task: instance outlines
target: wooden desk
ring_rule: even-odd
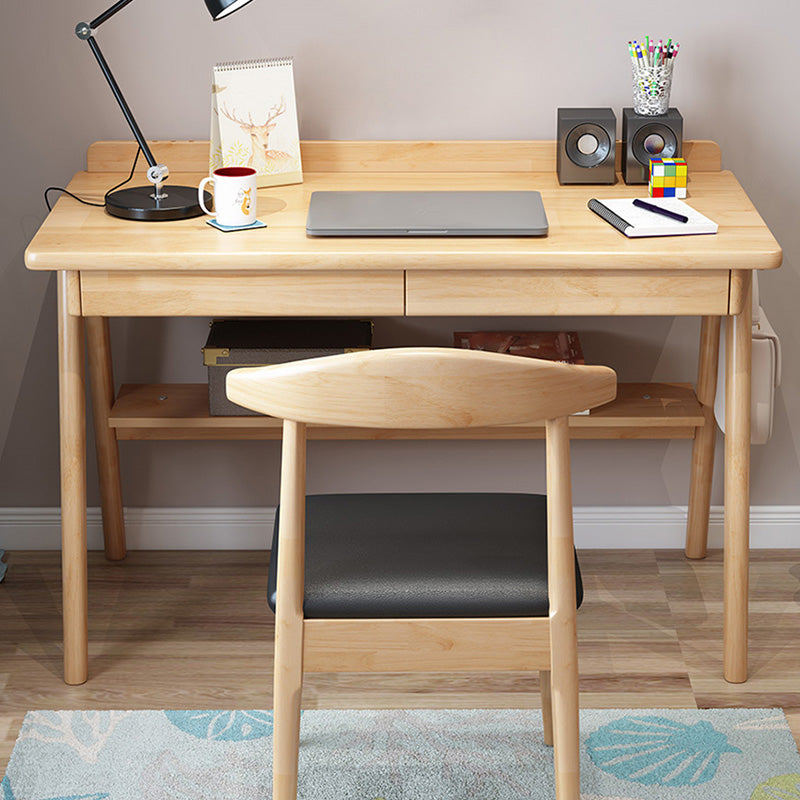
[[[589,198],[643,194],[644,186],[559,186],[555,173],[555,144],[550,142],[304,142],[304,184],[259,190],[258,209],[269,228],[245,235],[222,235],[199,219],[161,223],[123,221],[63,196],[25,252],[29,269],[59,271],[59,362],[65,682],[82,683],[88,675],[84,362],[83,326],[86,321],[107,558],[124,558],[125,546],[117,440],[132,438],[278,438],[272,419],[209,418],[202,387],[125,386],[115,399],[107,320],[110,316],[593,315],[698,315],[703,318],[697,391],[676,385],[622,386],[617,403],[572,423],[573,437],[694,438],[686,555],[699,558],[705,554],[715,430],[713,411],[720,318],[728,315],[725,479],[724,676],[736,683],[747,678],[751,272],[780,266],[781,249],[732,174],[721,170],[719,148],[712,142],[685,142],[691,205],[719,223],[718,235],[628,240],[585,208]],[[540,189],[551,228],[547,238],[371,239],[309,239],[305,233],[306,209],[313,190],[352,189]],[[128,173],[136,145],[105,142],[90,147],[87,172],[77,173],[68,189],[94,201]],[[153,143],[160,160],[169,165],[174,183],[197,184],[207,167],[207,142]],[[491,438],[540,436],[539,426],[469,434]],[[353,431],[317,428],[312,434],[323,438],[350,437]],[[410,434],[419,438],[438,435],[429,431]]]

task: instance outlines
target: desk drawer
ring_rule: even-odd
[[[670,270],[642,272],[634,270],[559,270],[533,271],[505,270],[465,270],[433,271],[409,270],[406,282],[406,315],[411,316],[442,315],[480,315],[485,316],[532,315],[726,315],[728,306],[729,270]]]
[[[354,315],[397,316],[404,314],[404,284],[402,272],[343,271],[339,272],[271,272],[250,274],[219,272],[112,272],[84,271],[81,275],[82,312],[86,316],[346,316]]]

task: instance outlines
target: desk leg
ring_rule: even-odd
[[[748,630],[749,533],[751,366],[751,322],[752,300],[751,292],[752,274],[748,271],[741,271],[743,306],[740,313],[728,319],[726,326],[726,391],[724,573],[724,597],[723,612],[724,658],[723,673],[726,680],[733,683],[741,683],[747,680]]]
[[[716,391],[721,319],[717,317],[703,317],[702,321],[697,386],[697,397],[702,407],[704,418],[704,425],[696,430],[692,451],[690,486],[685,551],[686,556],[691,559],[700,559],[706,556],[716,433],[716,422],[713,409]]]
[[[106,559],[120,560],[126,557],[126,546],[121,486],[118,443],[114,431],[109,425],[109,417],[115,396],[108,319],[103,317],[87,317],[85,321],[96,446],[101,499],[105,552]]]
[[[70,315],[71,293],[77,291],[68,271],[59,271],[58,276],[58,338],[61,495],[62,533],[62,579],[64,658],[64,679],[67,684],[80,684],[88,679],[88,592],[87,585],[85,392],[83,329],[83,317]]]

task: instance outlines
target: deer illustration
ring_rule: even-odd
[[[284,151],[271,149],[269,145],[269,138],[277,123],[277,119],[287,110],[285,99],[283,98],[268,111],[266,122],[259,124],[254,122],[251,114],[248,114],[248,121],[241,119],[229,110],[225,104],[220,107],[224,116],[238,125],[250,137],[251,151],[247,166],[253,167],[260,173],[268,173],[278,171],[293,161],[293,155]]]

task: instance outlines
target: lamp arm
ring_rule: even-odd
[[[93,30],[97,29],[102,24],[113,16],[119,11],[132,2],[134,0],[119,0],[116,3],[89,23],[89,27]]]
[[[160,184],[169,176],[169,171],[166,165],[157,163],[109,66],[103,55],[101,50],[93,35],[93,29],[134,0],[120,0],[117,3],[90,23],[81,22],[76,27],[75,32],[79,39],[86,41],[93,53],[129,126],[149,166],[147,174],[148,180],[156,185],[156,190],[158,195]]]

